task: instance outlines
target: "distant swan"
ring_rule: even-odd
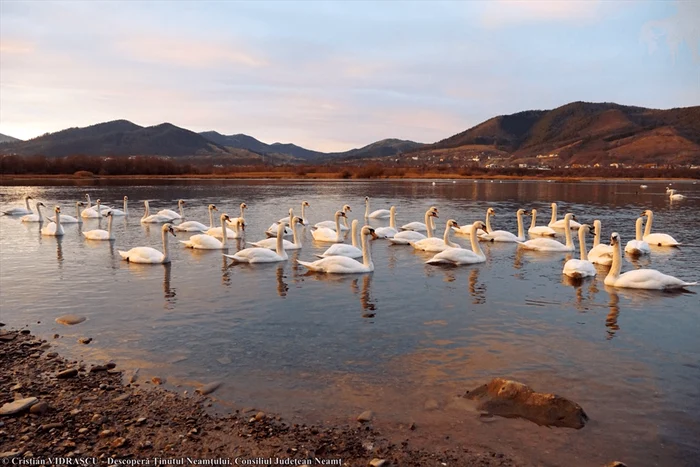
[[[420,232],[428,232],[428,225],[424,222],[429,222],[429,226],[432,231],[434,231],[436,227],[432,216],[429,221],[421,222],[411,222],[407,224],[401,226],[401,230],[413,231]],[[438,208],[434,206],[431,206],[428,211],[433,211],[437,214],[439,214]]]
[[[347,214],[353,211],[349,205],[345,204],[341,210],[346,216],[342,218],[344,223],[340,224],[340,231],[348,231],[350,228],[348,224],[347,218]],[[327,228],[335,230],[336,228],[336,224],[334,220],[332,221],[323,221],[315,224],[314,227],[318,229],[323,228]]]
[[[169,223],[172,219],[168,216],[157,214],[150,215],[150,210],[149,203],[146,199],[144,202],[145,207],[145,211],[143,216],[140,221],[142,223]],[[85,211],[82,212],[85,213]]]
[[[303,222],[302,225],[306,225],[309,223],[308,222],[305,215],[305,208],[310,206],[310,204],[306,201],[302,201],[301,206],[301,214],[300,218],[301,218]],[[289,220],[287,218],[283,218],[278,221],[279,222],[285,222]]]
[[[86,198],[88,199],[87,206],[80,214],[82,218],[98,218],[98,219],[102,217],[102,211],[103,209],[101,205],[101,200],[99,199],[96,200],[96,205],[93,207],[90,206],[90,197],[86,193]]]
[[[251,248],[247,248],[240,251],[233,255],[224,254],[224,256],[231,259],[235,262],[244,263],[263,263],[278,262],[287,260],[288,256],[283,247],[283,239],[284,231],[286,226],[285,223],[279,223],[277,232],[276,243],[276,248],[274,251],[266,248],[255,247]]]
[[[356,219],[352,221],[351,228],[351,235],[352,245],[348,245],[343,243],[337,243],[332,245],[322,254],[316,256],[321,258],[331,256],[346,256],[352,258],[358,258],[362,256],[363,252],[357,246],[357,241],[356,239],[359,221]]]
[[[3,212],[3,214],[12,216],[15,215],[25,215],[32,214],[32,210],[30,208],[29,204],[29,200],[34,198],[26,194],[23,198],[26,208],[16,207],[10,208]]]
[[[389,211],[390,213],[390,223],[389,227],[383,227],[375,228],[375,233],[378,238],[392,238],[399,232],[397,231],[395,221],[396,207],[392,205]]]
[[[128,215],[128,196],[124,196],[123,199],[123,210],[117,209],[111,209],[112,215],[113,216],[117,217],[126,216]]]
[[[448,248],[443,251],[438,253],[425,263],[430,264],[447,264],[462,265],[482,263],[487,260],[482,250],[478,239],[477,230],[486,228],[485,223],[481,221],[475,221],[470,227],[472,231],[470,236],[471,250],[460,248]]]
[[[642,225],[644,221],[644,217],[640,217],[636,220],[635,227],[635,233],[636,235],[635,240],[631,240],[626,244],[625,248],[625,252],[633,256],[637,256],[646,255],[651,253],[650,247],[648,243],[642,239]]]
[[[620,288],[630,288],[656,290],[660,290],[677,289],[697,285],[697,282],[686,282],[672,276],[664,274],[656,270],[650,269],[637,269],[620,274],[622,265],[621,240],[618,233],[611,234],[611,244],[614,249],[614,253],[612,266],[604,281],[605,285]]]
[[[374,236],[374,229],[369,226],[364,226],[361,231],[361,239],[363,255],[363,259],[362,263],[346,256],[329,256],[312,262],[296,261],[300,264],[315,272],[319,272],[335,274],[344,274],[365,273],[374,271],[374,265],[372,261],[370,248],[368,239],[369,235]]]
[[[71,216],[67,215],[61,215],[61,224],[69,224],[76,223],[83,224],[80,207],[85,206],[85,203],[78,201],[76,204],[76,217]],[[55,222],[55,216],[51,216],[48,220]]]
[[[484,225],[487,227],[484,229],[477,229],[477,236],[481,238],[488,233],[492,231],[490,220],[490,216],[495,216],[495,211],[492,207],[487,209]],[[462,235],[471,235],[471,225],[466,225],[459,228],[454,229],[457,234]]]
[[[265,233],[269,237],[276,237],[278,230],[278,226],[281,224],[286,225],[283,231],[283,235],[286,236],[293,235],[293,230],[287,226],[291,223],[294,216],[293,209],[294,208],[290,208],[288,218],[283,218],[269,226]]]
[[[426,212],[424,218],[425,222],[423,225],[427,226],[427,231],[425,236],[419,232],[411,230],[402,231],[397,233],[391,238],[388,239],[392,244],[403,245],[408,245],[410,242],[417,241],[427,238],[431,238],[433,235],[433,231],[434,227],[433,218],[438,218],[437,208],[431,207]]]
[[[386,219],[390,217],[390,210],[382,209],[376,210],[370,213],[370,201],[369,197],[365,197],[365,203],[366,207],[365,214],[365,218]],[[375,231],[376,233],[376,228]]]
[[[208,207],[209,219],[210,222],[208,226],[196,221],[187,221],[177,225],[173,226],[175,230],[179,231],[196,232],[205,232],[210,229],[214,228],[213,223],[213,211],[217,209],[215,205],[209,203]]]
[[[612,264],[613,256],[613,248],[609,245],[600,243],[600,239],[602,234],[602,225],[600,220],[594,220],[594,229],[595,235],[592,249],[588,252],[587,259],[594,264],[598,264],[608,266]]]
[[[240,218],[236,218],[237,222],[229,226],[234,228],[232,229],[226,228],[226,232],[227,238],[240,238],[244,236],[246,226],[245,221]],[[222,227],[209,228],[205,233],[208,235],[218,238],[223,238],[223,231],[224,231]]]
[[[293,243],[287,240],[283,240],[283,248],[286,250],[298,250],[302,248],[302,243],[301,238],[298,233],[298,229],[296,228],[296,224],[305,225],[301,218],[296,215],[293,219],[293,224],[292,228],[293,234]],[[268,238],[255,242],[250,243],[252,246],[270,249],[276,249],[276,237],[274,238]]]
[[[340,224],[340,217],[346,217],[346,214],[342,211],[337,211],[335,214],[335,218],[336,230],[324,227],[316,229],[311,232],[313,238],[317,241],[325,242],[342,243],[343,241],[342,234],[343,236],[342,230]]]
[[[653,212],[650,210],[645,210],[642,214],[642,216],[646,216],[647,218],[643,239],[645,241],[650,245],[665,246],[680,246],[681,244],[668,234],[662,233],[651,233],[653,221]]]
[[[442,239],[431,237],[433,238],[427,238],[410,243],[415,249],[430,252],[439,252],[449,248],[461,248],[461,246],[455,243],[450,240],[450,234],[453,227],[459,228],[458,224],[455,220],[451,219],[447,221],[444,235]]]
[[[25,215],[20,218],[20,221],[24,223],[43,223],[43,217],[41,211],[41,207],[46,207],[42,202],[38,202],[35,204],[36,208],[36,213]]]
[[[83,236],[88,240],[92,240],[107,241],[115,239],[112,233],[113,213],[109,210],[105,215],[108,219],[108,226],[107,230],[97,229],[92,230],[85,232],[83,232]]]
[[[90,196],[87,192],[85,196],[87,201],[87,205],[86,210],[89,209],[96,209],[95,207],[91,206],[91,200]],[[109,206],[101,204],[97,204],[100,210],[109,210],[110,208]]]
[[[243,202],[239,204],[240,213],[239,217],[234,218],[230,218],[227,222],[227,224],[232,225],[238,222],[239,219],[244,221],[245,222],[244,214],[246,209],[247,209],[247,204]]]
[[[531,213],[532,219],[530,227],[528,230],[528,233],[533,236],[543,236],[552,237],[556,236],[556,232],[551,227],[547,226],[536,226],[536,222],[537,210],[532,208]]]
[[[517,223],[517,230],[518,232],[517,236],[507,231],[501,230],[491,231],[479,237],[481,241],[502,242],[521,242],[525,241],[524,231],[522,217],[525,212],[523,209],[519,209],[516,213]]]
[[[667,192],[669,195],[669,199],[672,200],[682,200],[686,198],[686,196],[681,194],[676,194],[676,190],[667,188]]]
[[[204,249],[208,250],[219,249],[227,249],[227,236],[221,236],[222,240],[219,240],[213,236],[205,234],[197,234],[192,236],[187,240],[180,240],[180,243],[184,244],[186,247],[194,249]],[[230,216],[226,214],[221,214],[220,218],[222,233]]]
[[[563,269],[563,274],[574,279],[578,279],[596,276],[597,271],[593,263],[587,260],[586,244],[585,240],[586,234],[590,232],[590,226],[584,223],[579,229],[578,233],[580,245],[580,259],[571,259],[566,262]]]
[[[538,251],[567,252],[574,251],[574,248],[571,236],[571,230],[569,227],[571,219],[575,219],[572,213],[567,213],[564,218],[566,245],[554,239],[541,237],[533,239],[518,244],[526,249]]]
[[[551,219],[548,226],[555,229],[565,229],[565,223],[563,219],[557,220],[557,203],[551,203],[552,214]],[[577,230],[582,225],[575,221],[571,221],[569,225],[569,229]]]
[[[54,209],[55,217],[56,221],[50,223],[46,226],[41,229],[41,234],[45,236],[64,236],[64,230],[60,221],[60,207],[56,206]]]
[[[185,200],[179,199],[177,204],[178,204],[179,213],[169,209],[160,210],[157,214],[158,215],[169,218],[171,220],[176,220],[185,218],[184,214],[183,205],[185,204]]]
[[[150,264],[162,264],[170,262],[168,247],[168,239],[167,234],[169,233],[176,237],[175,232],[171,224],[166,223],[162,227],[162,235],[163,253],[151,247],[136,247],[126,251],[117,250],[121,257],[128,262]]]

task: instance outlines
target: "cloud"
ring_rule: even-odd
[[[34,45],[29,42],[18,40],[5,40],[3,39],[0,43],[0,54],[22,54],[20,55],[31,54],[34,50]]]
[[[586,1],[578,0],[565,1],[561,0],[522,0],[518,1],[504,0],[494,0],[487,3],[481,15],[481,21],[484,26],[491,28],[504,27],[524,23],[564,21],[580,21],[593,19],[598,16],[601,0],[590,0]]]
[[[665,41],[674,62],[677,58],[681,44],[685,43],[690,50],[694,61],[700,64],[700,1],[676,1],[677,14],[661,20],[649,21],[643,25],[639,39],[647,45],[649,53],[653,53],[659,49],[659,40],[665,37]]]

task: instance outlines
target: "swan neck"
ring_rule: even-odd
[[[182,203],[179,202],[178,204],[179,208],[179,211],[181,218],[184,218],[184,211]]]
[[[150,210],[148,201],[144,201],[145,211],[143,216],[142,219],[146,219],[150,214]],[[88,201],[88,207],[89,205],[89,199]]]
[[[594,240],[593,244],[593,248],[597,247],[600,243],[601,236],[602,234],[601,229],[602,231],[601,225],[597,220],[594,224],[595,232]]]
[[[522,214],[518,212],[516,215],[517,217],[518,232],[517,235],[520,238],[524,238],[524,231],[522,218]]]
[[[395,218],[395,212],[394,210],[390,210],[390,227],[394,229],[396,229]]]
[[[432,216],[430,215],[430,211],[427,211],[424,219],[426,227],[427,233],[426,237],[429,238],[433,237],[433,231],[434,227],[432,224]]]
[[[300,248],[301,246],[300,239],[297,232],[298,225],[295,222],[291,227],[293,235],[293,241],[294,245]],[[302,212],[303,210],[303,205],[302,207]]]
[[[213,224],[213,209],[209,209],[209,211],[210,229],[214,227]]]
[[[638,218],[635,224],[635,239],[638,241],[642,241],[642,230],[643,218],[641,217],[639,218]]]
[[[483,252],[480,246],[480,244],[477,238],[477,226],[473,223],[470,229],[470,240],[472,251],[477,254],[481,256],[483,256]]]
[[[651,234],[652,225],[653,221],[653,213],[650,211],[647,217],[646,225],[645,227],[644,236],[647,236]]]
[[[162,230],[162,234],[163,252],[164,256],[162,262],[165,263],[169,262],[168,237],[167,239],[168,230]]]
[[[365,203],[366,204],[365,215],[364,217],[367,218],[369,217],[369,212],[370,206],[369,199],[367,199]]]
[[[108,231],[108,235],[111,239],[112,235],[112,230],[113,216],[109,216],[108,222],[108,226],[107,231]]]
[[[490,220],[490,213],[491,212],[487,211],[485,222],[486,226],[486,229],[487,233],[491,233],[492,231]]]
[[[278,229],[276,241],[276,254],[282,257],[285,257],[285,251],[283,247],[283,237],[285,229],[285,225],[281,223],[278,227]]]
[[[25,204],[27,211],[31,211],[29,203],[29,198],[25,198]]]
[[[80,207],[81,206],[76,203],[76,218],[78,221],[78,223],[82,223],[81,212]]]
[[[96,209],[98,216],[96,217],[101,218],[103,217],[101,213],[100,204],[99,200],[96,204]]]
[[[450,233],[452,229],[451,225],[448,223],[446,226],[443,238],[445,244],[450,247],[454,247],[455,246],[450,240]]]
[[[307,222],[304,220],[306,219],[305,214],[305,205],[306,204],[302,203],[301,208],[301,217],[303,222]]]
[[[580,259],[583,260],[587,260],[587,254],[585,238],[585,230],[581,228],[578,233],[580,246]]]
[[[125,199],[123,201],[123,210],[126,216],[127,214],[128,216],[128,201],[129,200]]]
[[[357,248],[357,246],[358,248],[356,236],[357,238],[357,229],[358,223],[355,219],[352,223],[351,238],[352,242],[352,246]]]
[[[530,227],[530,229],[534,229],[536,225],[536,211],[533,211],[532,214],[532,219]]]
[[[368,268],[373,270],[373,265],[371,255],[370,247],[368,241],[367,235],[361,235],[361,242],[363,257],[363,265]]]
[[[606,283],[608,282],[608,278],[615,280],[619,277],[621,270],[621,265],[622,261],[621,254],[621,246],[619,241],[613,245],[613,258],[611,268],[606,278]]]
[[[335,216],[336,230],[336,239],[339,243],[341,239],[341,237],[340,218],[341,217],[337,215]]]
[[[566,246],[570,248],[571,247],[573,246],[572,235],[571,237],[570,220],[566,217],[565,224],[565,230]]]
[[[244,219],[244,211],[245,209],[241,204],[240,209],[240,218],[243,219]],[[303,208],[302,209],[303,211]]]
[[[56,235],[62,235],[63,233],[63,229],[60,220],[60,212],[56,212],[55,215],[56,231]]]
[[[41,206],[37,203],[36,207],[38,216],[39,222],[43,222],[43,217],[41,211]]]
[[[227,238],[228,236],[227,231],[227,227],[225,218],[222,215],[221,219],[222,239],[222,245],[224,248],[227,244]]]
[[[557,219],[557,207],[556,203],[553,203],[552,206],[552,212],[551,219],[550,223],[555,223]]]

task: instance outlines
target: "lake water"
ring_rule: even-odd
[[[439,267],[423,264],[432,255],[379,240],[371,242],[376,271],[369,275],[334,277],[307,273],[294,259],[311,259],[329,245],[315,243],[305,228],[303,249],[278,265],[229,265],[218,251],[192,251],[175,242],[189,236],[186,232],[171,240],[172,265],[134,265],[120,260],[117,250],[146,244],[161,249],[160,226],[143,226],[139,221],[146,198],[153,209],[175,208],[178,197],[186,200],[186,218],[208,223],[206,207],[209,203],[236,217],[240,201],[248,203],[246,241],[259,240],[268,226],[307,199],[311,205],[306,214],[311,223],[329,219],[345,202],[353,207],[350,217],[362,220],[365,196],[371,196],[372,210],[397,205],[398,225],[421,219],[428,206],[439,206],[438,235],[450,217],[465,225],[483,217],[488,206],[497,210],[492,227],[514,231],[517,208],[538,208],[539,226],[548,222],[550,201],[558,201],[560,214],[572,211],[582,222],[602,221],[604,242],[615,229],[625,242],[634,237],[634,222],[644,208],[655,210],[654,231],[669,233],[686,245],[679,249],[654,248],[651,257],[635,263],[625,259],[623,270],[648,266],[687,280],[700,280],[700,184],[673,182],[688,199],[672,203],[664,196],[665,182],[646,181],[647,190],[637,182],[560,182],[418,181],[168,181],[156,183],[114,181],[106,184],[79,186],[0,186],[0,209],[19,204],[24,193],[74,216],[74,203],[87,193],[117,208],[128,194],[131,217],[114,219],[115,242],[86,242],[78,225],[67,225],[64,238],[41,237],[38,224],[21,224],[17,218],[0,216],[0,305],[2,321],[16,327],[25,326],[56,344],[65,355],[91,360],[114,359],[123,368],[140,368],[142,381],[156,374],[182,390],[219,379],[225,384],[213,395],[233,407],[254,406],[300,420],[347,423],[366,408],[376,412],[376,425],[386,433],[435,446],[484,445],[534,465],[598,465],[618,459],[633,465],[693,465],[700,457],[700,301],[695,293],[673,294],[611,289],[603,285],[606,268],[594,279],[571,285],[561,273],[566,254],[524,252],[511,244],[484,244],[487,263],[465,267]],[[581,404],[592,420],[582,430],[544,428],[516,418],[483,422],[456,397],[494,377],[512,377],[538,390],[566,396]],[[53,319],[68,312],[88,317],[86,322],[70,328],[56,324]],[[87,346],[75,343],[83,335],[95,339]],[[97,228],[99,222],[90,219],[81,230]],[[414,433],[405,430],[411,420],[419,427]],[[456,236],[458,242],[468,247],[468,239]],[[241,245],[234,241],[230,253]]]

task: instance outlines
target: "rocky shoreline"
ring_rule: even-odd
[[[362,413],[355,426],[323,426],[286,423],[282,418],[250,408],[223,415],[213,415],[206,409],[213,404],[207,393],[213,386],[191,395],[182,395],[154,386],[142,387],[135,375],[127,379],[116,363],[89,364],[81,361],[67,361],[51,350],[50,342],[33,337],[28,330],[8,331],[0,329],[0,462],[14,464],[21,460],[25,464],[57,463],[70,464],[65,458],[73,459],[75,463],[101,465],[263,465],[424,466],[513,466],[517,463],[503,454],[479,448],[456,445],[446,450],[427,450],[412,447],[412,438],[420,435],[420,426],[408,425],[404,441],[392,442],[372,426],[372,413]],[[49,457],[62,459],[48,463]]]

